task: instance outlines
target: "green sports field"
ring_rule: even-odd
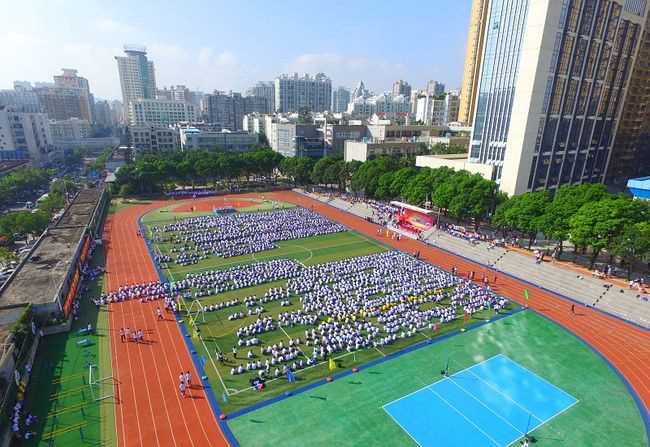
[[[638,409],[623,383],[601,358],[579,340],[557,325],[530,311],[524,311],[401,356],[265,407],[229,420],[229,426],[242,446],[357,446],[361,445],[408,446],[417,445],[382,409],[383,405],[441,379],[440,372],[450,355],[450,372],[459,371],[494,355],[502,353],[576,397],[580,401],[564,413],[542,426],[533,433],[539,446],[603,447],[616,446],[648,446],[644,424]]]
[[[341,353],[336,357],[337,369],[329,370],[327,362],[296,372],[297,381],[292,385],[282,378],[268,380],[266,389],[262,394],[249,385],[250,374],[232,375],[231,368],[244,362],[246,349],[242,349],[238,359],[231,358],[231,348],[237,344],[236,330],[240,327],[254,322],[258,317],[254,315],[231,321],[227,317],[234,312],[247,312],[243,303],[237,306],[206,313],[196,319],[199,335],[192,338],[193,342],[200,356],[206,359],[205,370],[222,410],[229,413],[282,394],[288,391],[322,379],[331,374],[350,369],[384,357],[416,343],[421,343],[442,335],[494,317],[494,311],[490,310],[480,312],[467,319],[460,318],[440,326],[437,330],[423,329],[410,338],[401,339],[380,349],[368,349],[350,353]],[[183,278],[185,274],[230,267],[281,258],[293,259],[305,265],[314,265],[387,251],[386,246],[355,232],[347,231],[339,233],[278,242],[276,249],[230,258],[211,257],[191,266],[178,266],[172,263],[162,269],[171,281]],[[237,298],[241,301],[248,296],[263,296],[266,291],[274,287],[286,287],[288,281],[282,280],[221,293],[217,296],[201,297],[201,303],[207,306]],[[289,338],[302,337],[307,326],[296,325],[291,327],[283,327],[259,336],[263,344],[269,346],[282,341],[286,344]],[[272,315],[299,310],[302,306],[298,297],[294,297],[289,306],[281,306],[278,301],[265,304],[265,315]],[[171,212],[158,213],[153,218],[149,213],[142,218],[146,226],[161,225],[161,221],[170,222],[183,215]],[[168,243],[159,243],[154,247],[159,253],[167,254],[172,246]],[[226,360],[222,363],[216,361],[216,351],[226,353]],[[448,302],[444,301],[439,305],[448,306]],[[508,309],[513,310],[516,306],[510,305]],[[433,303],[425,303],[423,309]]]
[[[31,429],[36,435],[22,445],[31,446],[101,446],[110,447],[115,445],[114,399],[96,400],[102,396],[113,395],[113,384],[110,380],[91,388],[89,384],[89,363],[98,366],[93,371],[96,377],[110,377],[112,373],[107,308],[103,307],[98,311],[87,297],[98,297],[103,287],[103,275],[90,284],[88,292],[81,300],[79,319],[74,321],[70,332],[47,336],[41,339],[33,369],[32,378],[27,391],[26,410],[39,418]],[[91,265],[104,265],[102,246],[95,250]],[[79,334],[78,330],[85,327],[89,322],[95,330],[91,335]],[[78,342],[85,339],[89,342],[82,347]]]

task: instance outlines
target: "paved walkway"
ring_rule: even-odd
[[[644,301],[641,293],[623,286],[621,281],[611,282],[591,277],[584,269],[572,268],[558,265],[551,261],[536,264],[533,256],[515,250],[496,247],[489,250],[487,242],[473,244],[440,230],[433,230],[427,234],[426,242],[432,245],[484,264],[530,282],[577,301],[612,314],[650,329],[650,301]],[[364,218],[373,216],[373,209],[364,203],[353,203],[337,198],[330,200],[328,196],[307,193],[307,196]],[[477,272],[477,277],[481,277],[481,272]]]

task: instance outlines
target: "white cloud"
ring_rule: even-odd
[[[184,84],[193,89],[199,89],[210,93],[213,89],[230,90],[242,90],[247,85],[248,77],[243,74],[243,66],[235,55],[227,49],[217,52],[212,48],[204,47],[197,49],[184,48],[177,45],[152,45],[149,52],[151,59],[155,62],[157,83],[159,86],[177,84]]]
[[[113,34],[132,35],[136,34],[138,32],[137,28],[133,27],[130,25],[115,20],[111,18],[100,18],[95,21],[95,29],[101,32]]]

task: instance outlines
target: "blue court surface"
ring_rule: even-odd
[[[577,403],[577,399],[505,356],[500,354],[387,404],[383,408],[404,431],[420,446],[508,446]]]

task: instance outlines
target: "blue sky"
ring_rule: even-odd
[[[361,79],[375,92],[388,91],[393,80],[404,79],[416,87],[423,87],[428,79],[440,80],[451,88],[460,87],[471,0],[430,0],[410,1],[330,0],[322,2],[285,0],[183,1],[123,1],[29,0],[18,5],[15,0],[0,0],[1,10],[14,12],[0,15],[0,52],[2,59],[0,74],[0,88],[11,88],[13,80],[48,81],[63,67],[76,68],[90,81],[92,91],[99,97],[111,99],[121,97],[114,56],[120,54],[123,43],[145,44],[155,65],[158,86],[185,84],[191,88],[209,92],[215,89],[242,91],[259,80],[270,80],[282,72],[324,72],[332,78],[334,84],[352,87]]]

